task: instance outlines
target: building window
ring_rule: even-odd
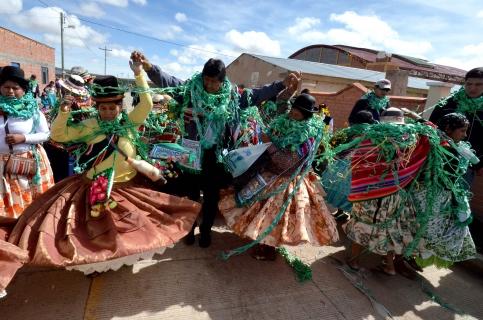
[[[20,63],[16,62],[11,62],[11,64],[10,65],[15,67],[20,68]]]
[[[316,62],[320,62],[320,56],[321,48],[319,47],[315,47],[317,48],[312,48],[307,50],[305,60],[308,61]]]
[[[43,66],[41,67],[42,83],[43,84],[47,84],[49,79],[48,72],[48,68]]]
[[[350,58],[348,53],[346,52],[339,51],[338,60],[338,64],[341,65],[350,65]]]
[[[322,53],[322,57],[321,62],[329,64],[337,64],[337,56],[338,50],[336,50],[329,48],[324,48],[324,49]]]

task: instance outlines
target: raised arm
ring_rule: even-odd
[[[163,88],[168,87],[175,87],[184,83],[184,81],[168,74],[166,72],[162,71],[160,67],[156,65],[151,64],[147,58],[139,51],[133,51],[131,55],[131,59],[132,61],[141,63],[144,70],[147,74],[150,80],[154,83],[159,87]]]
[[[129,114],[128,116],[131,121],[137,125],[141,125],[145,120],[148,116],[152,109],[153,105],[151,94],[147,91],[139,93],[140,101],[136,106]],[[141,62],[135,62],[131,60],[130,62],[130,66],[133,71],[135,75],[135,80],[137,88],[144,89],[148,89],[149,87],[145,78],[142,72],[143,68]]]
[[[279,96],[279,95],[284,89],[290,96],[296,91],[298,86],[301,79],[301,75],[300,72],[295,72],[293,73],[289,73],[283,81],[276,81],[272,83],[259,88],[255,88],[251,91],[251,95],[252,96],[248,97],[249,91],[244,91],[241,98],[240,104],[240,108],[244,109],[250,106],[248,102],[250,97],[251,105],[260,106],[262,102]]]

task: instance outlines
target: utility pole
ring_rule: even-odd
[[[63,39],[64,21],[64,17],[63,12],[60,12],[60,19],[61,37],[61,63],[62,75],[62,79],[64,76],[64,43]]]
[[[104,51],[105,59],[104,74],[105,75],[106,75],[106,71],[107,59],[107,51],[112,51],[112,49],[107,49],[107,48],[106,44],[104,48],[99,48],[99,49]]]
[[[64,28],[75,28],[75,26],[73,25],[64,26],[65,22],[64,12],[60,12],[60,19],[61,37],[61,63],[62,73],[62,77],[64,77]]]

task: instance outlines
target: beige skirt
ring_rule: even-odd
[[[260,242],[272,246],[289,245],[293,246],[304,243],[309,243],[320,246],[329,244],[338,240],[337,225],[325,204],[323,197],[325,195],[317,176],[313,173],[309,173],[304,178],[294,196],[289,202],[288,206],[279,222],[270,234]],[[223,190],[219,208],[227,223],[234,233],[241,237],[254,240],[268,228],[281,209],[285,201],[293,190],[295,183],[291,181],[285,190],[267,199],[256,202],[248,207],[236,207],[235,194],[233,189]],[[285,178],[281,178],[272,185],[280,186]]]
[[[201,208],[199,204],[190,200],[173,196],[152,190],[145,179],[138,176],[128,183],[115,183],[110,198],[118,203],[115,208],[108,208],[95,218],[91,216],[87,199],[90,181],[84,177],[77,175],[65,179],[42,195],[28,207],[18,221],[10,236],[8,241],[29,252],[29,264],[41,266],[70,267],[87,273],[114,270],[125,264],[131,264],[141,258],[148,258],[156,253],[160,253],[178,241],[190,231]]]

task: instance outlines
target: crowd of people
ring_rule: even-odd
[[[133,51],[129,63],[135,77],[135,86],[125,86],[114,76],[92,77],[83,67],[74,67],[68,77],[48,84],[41,94],[34,75],[28,81],[20,68],[6,66],[0,70],[0,135],[0,159],[2,179],[0,185],[0,293],[4,291],[22,264],[73,269],[89,274],[113,270],[160,253],[182,239],[189,246],[197,242],[204,249],[212,244],[211,230],[216,216],[219,212],[232,232],[248,241],[245,246],[225,252],[225,258],[247,251],[259,260],[274,260],[280,246],[307,243],[317,246],[330,245],[339,239],[336,220],[344,212],[344,231],[352,242],[346,264],[355,271],[360,270],[359,258],[367,251],[383,256],[380,270],[389,276],[409,268],[418,269],[433,264],[444,267],[474,257],[475,247],[468,228],[472,218],[469,204],[471,184],[475,174],[480,174],[483,151],[478,135],[483,114],[483,67],[467,72],[465,83],[460,89],[437,104],[429,120],[424,120],[413,112],[392,107],[389,102],[390,80],[382,79],[356,103],[348,119],[349,127],[335,131],[328,107],[306,90],[300,92],[301,74],[289,73],[284,80],[253,89],[239,88],[228,79],[224,63],[218,59],[208,59],[201,72],[184,81],[168,74],[148,60],[142,52]],[[125,100],[130,95],[134,105],[125,109]],[[339,216],[334,217],[329,208],[339,209]],[[69,164],[76,168],[68,173],[64,170]],[[146,76],[157,87],[149,88]]]

